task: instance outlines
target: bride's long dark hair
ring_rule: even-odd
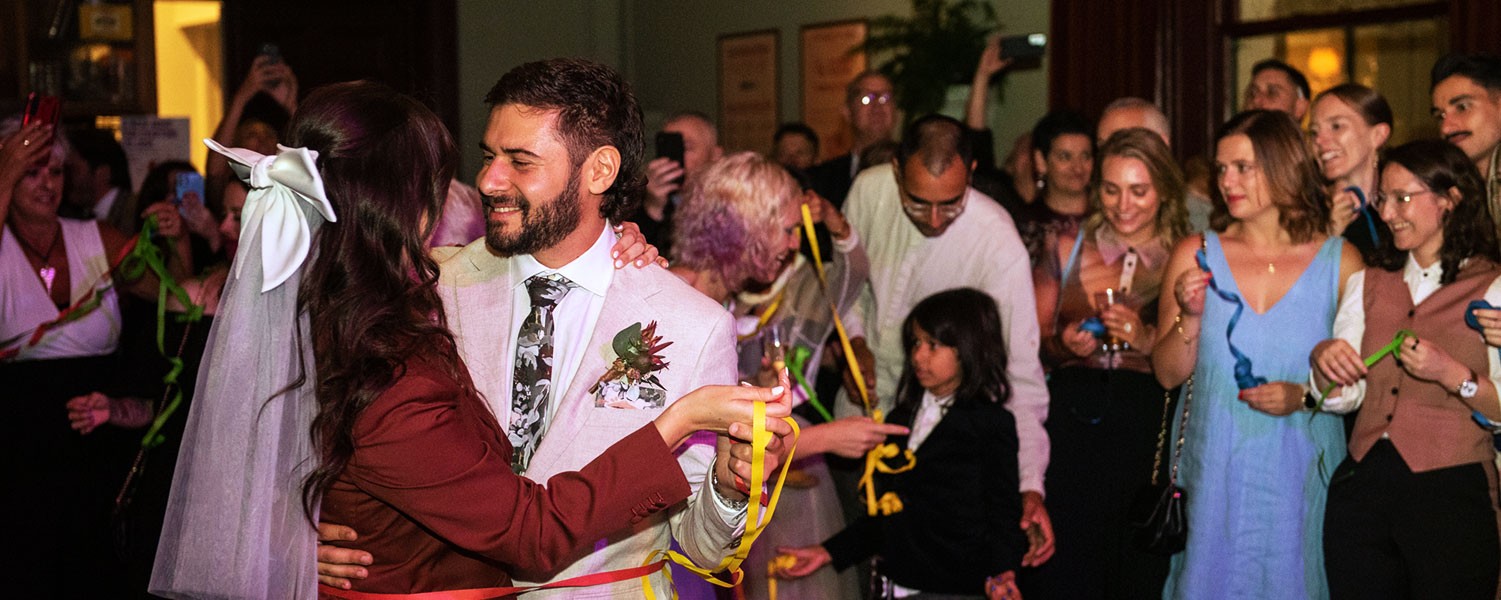
[[[303,275],[298,306],[308,312],[316,371],[317,412],[312,424],[312,439],[319,462],[302,486],[305,513],[314,515],[320,499],[347,465],[354,450],[352,431],[357,415],[400,377],[406,361],[419,351],[457,370],[456,345],[446,325],[436,286],[438,267],[428,254],[426,241],[440,213],[458,154],[449,132],[435,115],[420,103],[383,85],[369,82],[346,82],[318,88],[303,101],[289,127],[287,145],[318,151],[317,165],[338,221],[323,225],[314,244],[315,256]]]

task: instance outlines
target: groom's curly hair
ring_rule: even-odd
[[[594,149],[612,145],[620,153],[621,163],[615,182],[605,193],[600,208],[602,216],[617,223],[635,210],[646,183],[643,160],[644,141],[642,112],[629,84],[614,70],[604,65],[578,58],[557,58],[524,64],[509,71],[491,88],[484,100],[491,108],[511,104],[557,112],[556,125],[576,171]]]

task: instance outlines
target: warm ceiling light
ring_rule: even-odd
[[[1335,77],[1340,73],[1342,61],[1337,51],[1327,46],[1319,46],[1310,52],[1308,60],[1308,71],[1318,79],[1327,79]]]

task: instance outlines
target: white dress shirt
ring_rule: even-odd
[[[966,190],[964,211],[941,236],[926,238],[903,213],[892,164],[867,167],[854,181],[845,205],[847,219],[864,242],[871,263],[870,285],[847,320],[851,337],[865,336],[876,361],[878,407],[889,413],[906,358],[901,339],[901,324],[914,306],[924,298],[941,291],[970,286],[987,293],[998,303],[1008,354],[1007,376],[1013,390],[1007,405],[1017,420],[1020,491],[1043,492],[1050,445],[1044,425],[1050,403],[1038,352],[1040,337],[1029,257],[1009,214],[996,202],[972,188]],[[836,402],[836,416],[849,416],[859,410],[856,403]]]
[[[606,226],[591,247],[574,260],[557,269],[549,269],[527,253],[510,257],[511,288],[514,298],[509,334],[514,340],[532,308],[526,281],[533,276],[558,273],[578,286],[569,290],[553,310],[553,384],[543,419],[542,436],[546,435],[547,427],[558,412],[560,399],[566,397],[573,386],[591,387],[594,381],[579,381],[576,377],[605,301],[605,295],[614,276],[614,260],[610,253],[618,238],[611,226]],[[711,494],[718,513],[727,525],[742,528],[747,514],[746,508],[734,508],[716,492]],[[485,398],[506,431],[513,416],[510,393],[500,398]],[[514,369],[506,369],[502,375],[502,389],[509,390],[514,387]],[[695,490],[709,478],[706,473],[695,472],[687,475]],[[514,351],[509,364],[515,364]],[[519,344],[512,345],[519,351]]]
[[[921,445],[944,416],[951,405],[954,397],[952,393],[942,397],[935,396],[932,392],[925,390],[912,425],[907,444],[907,450],[917,451]]]
[[[559,269],[549,269],[527,253],[509,257],[512,293],[514,300],[509,332],[510,339],[515,340],[522,325],[531,311],[531,303],[526,281],[535,275],[560,274],[577,286],[569,291],[553,310],[553,384],[544,415],[542,435],[558,410],[558,403],[574,385],[590,386],[593,382],[577,382],[575,378],[605,300],[605,294],[613,278],[614,270],[610,252],[617,238],[611,227],[606,226],[589,250]],[[511,393],[497,398],[487,398],[493,413],[507,431],[512,417]],[[502,376],[502,390],[512,390],[514,386],[514,369],[504,369]],[[513,351],[508,363],[514,365],[516,358]]]
[[[1333,328],[1335,338],[1345,340],[1359,352],[1365,328],[1364,297],[1364,269],[1351,276],[1345,287]],[[1403,279],[1410,293],[1414,306],[1419,305],[1440,287],[1440,278],[1442,274],[1442,261],[1436,261],[1427,268],[1420,267],[1410,253],[1403,269]],[[1366,388],[1366,379],[1361,379],[1352,386],[1343,386],[1324,400],[1323,410],[1336,413],[1349,413],[1358,408],[1363,401]],[[1498,357],[1498,352],[1486,350],[1490,380],[1501,390],[1501,361]],[[1483,298],[1493,305],[1501,306],[1501,278],[1497,278],[1487,289]]]

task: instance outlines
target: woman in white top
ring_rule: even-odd
[[[26,549],[6,566],[15,576],[7,582],[7,591],[18,597],[117,597],[110,586],[109,505],[128,467],[135,435],[79,437],[69,426],[65,404],[71,397],[104,387],[114,370],[112,359],[122,326],[116,289],[129,283],[109,266],[128,247],[126,235],[98,222],[60,219],[57,214],[63,191],[63,164],[68,152],[67,142],[48,125],[35,122],[22,126],[18,118],[0,122],[0,303],[0,377],[8,410],[0,438],[8,441],[0,469],[7,474],[7,489],[25,491],[14,495],[0,525],[10,539],[26,540]],[[147,211],[158,216],[159,232],[177,240],[179,274],[186,273],[187,245],[180,235],[182,221],[170,204]],[[145,276],[124,289],[156,300],[156,279]],[[66,310],[70,319],[59,320]]]
[[[1349,456],[1331,476],[1323,539],[1331,593],[1334,598],[1393,597],[1494,598],[1501,562],[1501,548],[1496,529],[1496,479],[1491,433],[1477,422],[1501,420],[1501,405],[1496,390],[1501,381],[1501,360],[1465,322],[1472,301],[1501,304],[1501,256],[1478,172],[1462,151],[1445,142],[1424,139],[1389,151],[1374,206],[1393,232],[1373,257],[1372,266],[1350,277],[1334,323],[1334,337],[1317,345],[1311,355],[1314,386],[1330,392],[1321,407],[1340,413],[1360,408],[1350,437]],[[1365,365],[1362,356],[1377,356],[1395,346],[1396,352]],[[1321,395],[1309,397],[1316,407]]]

